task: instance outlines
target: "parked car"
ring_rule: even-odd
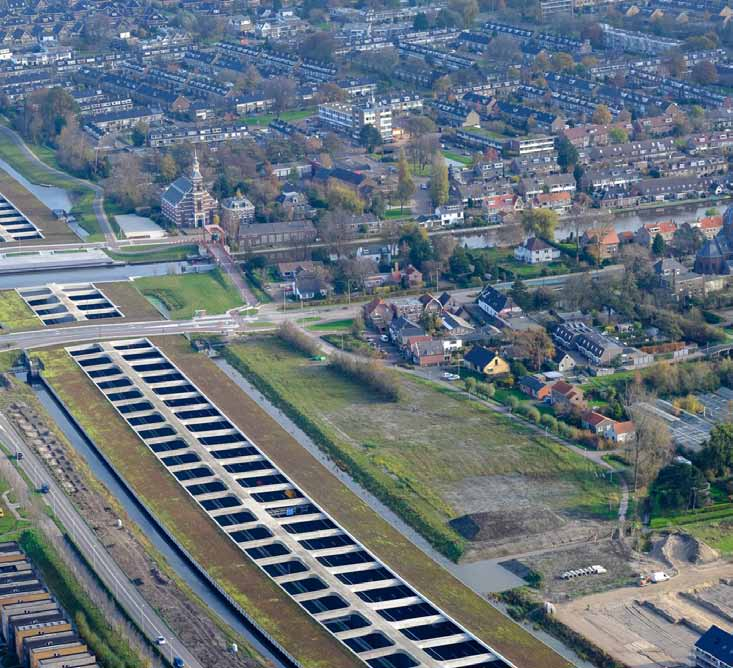
[[[155,641],[157,645],[162,646],[160,645],[165,645],[167,642],[164,636],[160,635],[158,635]]]

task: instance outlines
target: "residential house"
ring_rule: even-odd
[[[530,237],[522,244],[515,248],[514,253],[514,257],[521,262],[531,265],[555,261],[559,258],[561,254],[559,250],[538,237]]]
[[[556,353],[554,360],[558,367],[558,371],[564,375],[575,368],[577,364],[573,356],[566,352],[559,349]]]
[[[297,299],[302,301],[325,298],[329,295],[331,289],[324,279],[317,275],[312,273],[303,272],[298,274],[292,284],[292,293]]]
[[[552,210],[561,215],[565,214],[570,210],[572,203],[572,197],[570,193],[565,191],[550,193],[541,193],[535,196],[532,202],[532,208],[544,208]]]
[[[550,402],[555,408],[557,412],[566,413],[585,410],[587,404],[584,398],[583,390],[579,386],[575,386],[564,381],[558,381],[552,387],[550,395]]]
[[[422,306],[423,313],[441,314],[443,306],[439,298],[429,293],[425,293],[418,298]]]
[[[620,242],[619,237],[615,229],[611,226],[602,228],[593,228],[586,230],[581,238],[581,245],[586,251],[591,253],[596,256],[599,261],[603,261],[611,258],[617,255]]]
[[[519,389],[525,394],[539,401],[542,401],[550,396],[552,385],[547,383],[536,376],[527,375],[529,376],[524,376],[519,379]]]
[[[510,373],[510,368],[508,362],[500,356],[498,352],[481,346],[474,346],[463,358],[464,366],[480,374],[487,376],[494,377]]]
[[[589,430],[598,437],[609,438],[616,421],[599,413],[591,410],[583,413],[581,416],[581,424],[583,428]]]
[[[711,239],[715,237],[718,232],[722,229],[723,224],[722,215],[716,215],[714,216],[707,216],[700,219],[691,225],[698,228],[706,239]]]
[[[635,437],[635,427],[633,421],[624,421],[618,422],[617,420],[614,424],[610,432],[607,437],[613,442],[620,445],[630,442]]]
[[[399,316],[391,321],[389,328],[389,333],[391,340],[403,350],[408,350],[414,342],[430,340],[430,338],[422,327],[402,316]]]
[[[430,339],[426,340],[420,340],[413,342],[410,346],[410,352],[413,363],[421,367],[436,366],[443,364],[449,360],[449,355],[446,351],[443,342],[437,339]]]
[[[711,176],[707,177],[687,176],[671,176],[673,177],[653,178],[641,180],[633,186],[634,192],[639,195],[646,201],[659,201],[691,198],[692,197],[704,197],[716,183],[716,179]]]
[[[500,318],[506,317],[512,314],[517,314],[521,313],[521,308],[515,304],[509,295],[504,293],[500,292],[488,284],[481,292],[477,300],[478,306],[490,316]]]
[[[643,224],[636,232],[635,241],[642,245],[650,248],[657,234],[661,235],[662,239],[667,243],[671,242],[677,229],[677,225],[672,221],[657,221]]]
[[[555,326],[552,331],[552,337],[558,344],[567,350],[577,350],[592,363],[599,366],[606,366],[623,352],[623,348],[613,341],[582,322],[566,322]]]
[[[319,269],[323,268],[323,264],[320,262],[306,260],[298,262],[281,262],[277,264],[278,272],[284,281],[292,281],[301,273],[305,272],[310,273],[314,273]]]
[[[382,298],[376,298],[363,306],[365,322],[381,332],[387,330],[394,316],[394,312],[391,306],[385,302]]]

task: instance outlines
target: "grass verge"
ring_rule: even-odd
[[[137,668],[144,663],[120,633],[110,625],[101,612],[93,603],[56,551],[41,534],[34,530],[26,530],[21,534],[19,543],[36,568],[41,572],[44,581],[76,624],[82,637],[91,650],[96,654],[98,662],[105,668]]]
[[[188,256],[198,254],[198,246],[194,244],[172,245],[145,245],[129,247],[129,249],[114,251],[106,250],[107,254],[114,260],[126,262],[128,264],[141,264],[172,261],[180,261],[185,260]]]
[[[218,268],[206,273],[177,274],[135,279],[134,286],[145,296],[159,300],[169,312],[172,319],[177,320],[192,318],[196,310],[205,309],[208,314],[219,314],[244,304],[237,289],[223,272]]]
[[[39,329],[43,326],[41,321],[15,290],[4,290],[0,292],[0,327],[2,332],[25,331]]]

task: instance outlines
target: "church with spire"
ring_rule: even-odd
[[[166,220],[178,227],[185,228],[199,228],[212,223],[217,209],[218,203],[206,189],[201,172],[197,154],[195,153],[191,172],[189,176],[181,176],[164,190],[161,199],[161,211]]]

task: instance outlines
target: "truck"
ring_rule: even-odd
[[[660,572],[655,572],[649,575],[643,575],[640,577],[639,584],[640,587],[644,587],[650,584],[655,584],[663,582],[669,580],[670,576],[662,571],[658,571]]]

